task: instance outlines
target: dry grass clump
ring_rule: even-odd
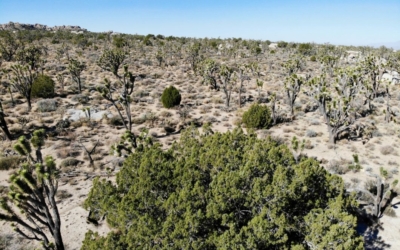
[[[394,152],[394,148],[392,146],[388,145],[384,146],[383,145],[380,149],[381,154],[386,155],[393,154]]]
[[[67,158],[62,161],[61,160],[60,167],[63,168],[74,166],[77,166],[81,161],[78,160],[74,158],[70,157]]]
[[[348,163],[344,160],[339,161],[332,159],[329,163],[326,169],[332,173],[342,175],[347,173],[348,171],[349,173]]]
[[[56,197],[59,201],[72,197],[73,195],[66,190],[58,190],[57,195],[56,193]]]
[[[7,157],[0,157],[0,170],[5,170],[14,169],[18,167],[21,160],[21,157],[19,156],[9,156]]]

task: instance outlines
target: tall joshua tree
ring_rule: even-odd
[[[20,169],[10,177],[10,186],[6,196],[0,197],[0,219],[10,223],[14,227],[15,231],[28,240],[35,240],[40,241],[45,249],[51,249],[64,250],[64,246],[61,233],[61,222],[60,217],[55,199],[58,187],[58,178],[59,172],[52,156],[47,156],[43,162],[39,159],[35,159],[31,156],[32,148],[30,143],[25,137],[21,137],[13,147],[17,152],[26,157],[27,161],[21,165]],[[35,132],[31,142],[39,151],[44,142],[44,131]],[[53,238],[53,242],[48,238],[49,234]]]
[[[226,65],[221,65],[221,67],[219,69],[219,77],[221,81],[223,90],[226,98],[225,103],[226,108],[229,108],[230,104],[231,95],[234,88],[234,84],[232,82],[232,77],[234,72],[233,69]]]
[[[31,92],[33,83],[37,75],[36,71],[32,70],[26,66],[23,66],[18,64],[12,66],[10,71],[11,75],[10,80],[13,87],[27,100],[28,106],[29,112],[32,108],[31,103]]]
[[[344,70],[338,73],[335,84],[334,92],[327,82],[326,78],[323,76],[313,78],[309,83],[311,88],[311,93],[316,101],[318,102],[320,110],[328,127],[330,142],[334,144],[337,140],[342,132],[348,131],[354,121],[351,117],[351,111],[352,109],[351,102],[355,97],[357,93],[358,85],[357,77],[352,70]],[[335,91],[337,95],[333,95]]]
[[[112,104],[116,109],[125,127],[125,129],[131,132],[132,130],[132,125],[131,110],[130,105],[132,101],[131,96],[134,86],[135,80],[137,76],[133,75],[128,69],[127,64],[123,68],[123,73],[118,72],[120,67],[126,58],[126,53],[117,49],[112,50],[106,50],[100,58],[97,64],[103,69],[110,72],[117,78],[117,82],[114,85],[110,80],[106,79],[104,81],[104,86],[99,88],[98,89],[102,96]],[[125,110],[126,120],[119,109],[117,103],[121,103]],[[135,147],[136,145],[135,141],[134,143]]]
[[[0,101],[0,127],[5,135],[7,139],[11,141],[12,139],[12,137],[8,129],[7,122],[6,124],[4,110],[2,106],[1,99]]]
[[[289,106],[290,104],[290,110],[292,118],[294,115],[294,104],[300,91],[302,84],[303,86],[304,80],[299,77],[295,74],[294,74],[286,78],[284,85],[287,96]]]
[[[78,90],[80,94],[82,90],[81,83],[81,73],[86,69],[86,65],[82,62],[79,61],[72,58],[69,59],[68,69],[74,82],[76,82],[78,86]]]

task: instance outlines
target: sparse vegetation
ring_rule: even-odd
[[[351,235],[353,244],[360,241],[354,230],[356,212],[360,219],[375,217],[384,220],[395,213],[390,204],[398,189],[395,182],[399,177],[400,148],[399,105],[399,85],[394,84],[400,68],[399,53],[386,48],[376,49],[370,47],[336,46],[327,44],[276,42],[235,38],[226,39],[173,37],[104,33],[59,31],[55,32],[30,30],[11,32],[0,30],[0,166],[3,173],[20,172],[22,165],[46,164],[40,153],[44,149],[60,167],[62,190],[56,197],[63,207],[78,204],[88,195],[85,191],[97,175],[106,181],[96,180],[89,198],[91,202],[87,222],[97,224],[107,220],[111,224],[103,224],[101,230],[111,225],[113,231],[106,237],[88,233],[84,243],[87,249],[120,248],[124,249],[147,248],[252,248],[340,248],[332,238]],[[65,232],[81,240],[72,230],[79,221],[74,213],[61,216],[66,222]],[[311,197],[322,193],[336,194],[318,204]],[[344,233],[332,235],[330,230],[344,226]],[[372,176],[375,181],[369,188],[363,186]],[[12,183],[1,182],[8,187],[0,192],[3,197]],[[345,245],[343,249],[357,249],[358,245]],[[235,126],[244,126],[248,137]],[[198,131],[190,126],[206,126]],[[321,227],[328,220],[332,227]],[[377,195],[378,185],[384,195]],[[318,194],[311,192],[312,188],[318,188]],[[375,177],[379,173],[381,185]],[[348,194],[356,190],[357,196]],[[275,232],[274,240],[269,232]]]

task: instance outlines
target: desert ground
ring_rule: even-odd
[[[43,38],[39,41],[33,41],[33,45],[47,47],[42,67],[44,74],[51,76],[56,83],[55,109],[41,113],[40,102],[48,101],[40,98],[32,99],[32,110],[28,111],[26,100],[16,89],[6,89],[10,82],[8,71],[2,73],[0,95],[9,130],[15,139],[9,142],[4,138],[0,143],[0,150],[4,157],[15,154],[12,147],[19,135],[28,135],[38,128],[46,128],[49,132],[41,154],[53,156],[62,171],[57,199],[62,221],[62,235],[67,249],[79,249],[86,231],[90,229],[103,235],[111,230],[105,222],[96,225],[86,222],[88,212],[81,206],[91,187],[92,180],[97,176],[112,180],[122,166],[123,158],[110,153],[111,146],[118,143],[125,129],[122,125],[113,123],[113,118],[118,118],[117,110],[95,88],[104,85],[104,77],[116,82],[113,74],[99,67],[97,62],[105,49],[113,49],[115,37],[121,37],[129,41],[122,47],[128,54],[125,62],[132,74],[144,76],[136,78],[130,106],[132,114],[133,132],[137,135],[146,129],[153,140],[162,144],[165,149],[180,138],[179,131],[194,122],[199,124],[210,123],[214,132],[225,132],[239,126],[246,130],[241,121],[242,114],[256,101],[271,107],[270,96],[275,92],[277,114],[285,119],[267,129],[256,130],[260,138],[271,136],[290,146],[293,136],[305,141],[304,148],[300,153],[315,158],[329,171],[342,177],[349,189],[362,188],[367,180],[375,179],[371,174],[380,175],[380,167],[388,171],[383,180],[389,183],[399,178],[400,150],[400,125],[393,120],[385,122],[386,96],[380,95],[371,101],[375,111],[363,117],[357,117],[356,122],[369,125],[373,130],[370,137],[344,138],[333,144],[329,142],[329,133],[323,117],[317,109],[310,111],[308,107],[315,104],[313,97],[308,95],[306,83],[302,88],[294,104],[294,116],[290,116],[290,106],[286,103],[285,80],[287,74],[282,64],[296,56],[296,49],[287,47],[272,47],[264,41],[256,41],[262,52],[253,55],[249,44],[235,47],[233,53],[229,49],[232,44],[242,44],[244,40],[215,40],[217,46],[203,45],[200,54],[205,58],[211,58],[220,64],[243,64],[257,62],[258,72],[248,72],[249,79],[244,81],[241,91],[242,99],[239,106],[238,82],[234,85],[230,107],[226,108],[224,91],[212,89],[203,82],[204,78],[201,74],[195,74],[188,59],[190,45],[196,42],[208,43],[204,40],[187,39],[183,45],[177,41],[150,37],[150,45],[142,42],[144,38],[127,38],[119,34],[103,33],[106,39],[99,39],[99,34],[87,35],[89,43],[84,45],[67,39],[52,43],[51,38]],[[379,227],[369,228],[360,224],[360,232],[364,234],[368,249],[400,249],[400,224],[399,199],[395,198],[392,203],[395,216],[382,215]],[[393,52],[369,48],[343,47],[337,66],[353,67],[370,53],[383,59]],[[35,244],[20,238],[7,223],[0,221],[0,233],[8,246],[4,249],[32,249]],[[182,100],[179,106],[169,109],[164,108],[160,100],[163,90],[172,84],[181,92]],[[76,84],[72,79],[68,70],[68,56],[87,64],[82,73],[82,93],[78,93]],[[302,58],[302,67],[296,74],[316,76],[324,72],[319,60],[310,60],[309,54]],[[389,102],[395,118],[400,120],[400,84],[387,84],[390,91]],[[0,171],[0,186],[7,187],[9,176],[15,169]],[[359,156],[361,168],[357,171],[349,169],[355,153]],[[89,165],[88,157],[82,145],[89,150],[98,143],[93,155],[94,166]],[[56,132],[56,125],[62,120],[70,120],[69,127]],[[7,69],[16,62],[3,61],[0,68]],[[91,108],[91,119],[87,117],[82,109]],[[57,80],[56,75],[64,75],[63,85]],[[350,51],[358,51],[357,56],[349,59]],[[163,61],[159,62],[157,54],[163,52]],[[264,81],[261,87],[257,85],[257,80]],[[316,51],[319,45],[313,44]]]

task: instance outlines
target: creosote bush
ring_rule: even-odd
[[[270,127],[272,121],[271,116],[271,112],[269,108],[269,107],[263,105],[257,104],[253,104],[247,111],[243,113],[242,119],[243,125],[244,123],[247,128],[264,129],[269,128],[269,125]]]
[[[46,75],[39,75],[34,81],[32,87],[31,93],[32,97],[50,98],[54,98],[54,93],[55,83],[52,79],[52,78]]]
[[[163,92],[161,97],[161,101],[164,107],[167,108],[171,108],[180,104],[181,100],[181,94],[180,94],[178,89],[177,89],[173,86],[169,86],[171,87],[167,87]]]

